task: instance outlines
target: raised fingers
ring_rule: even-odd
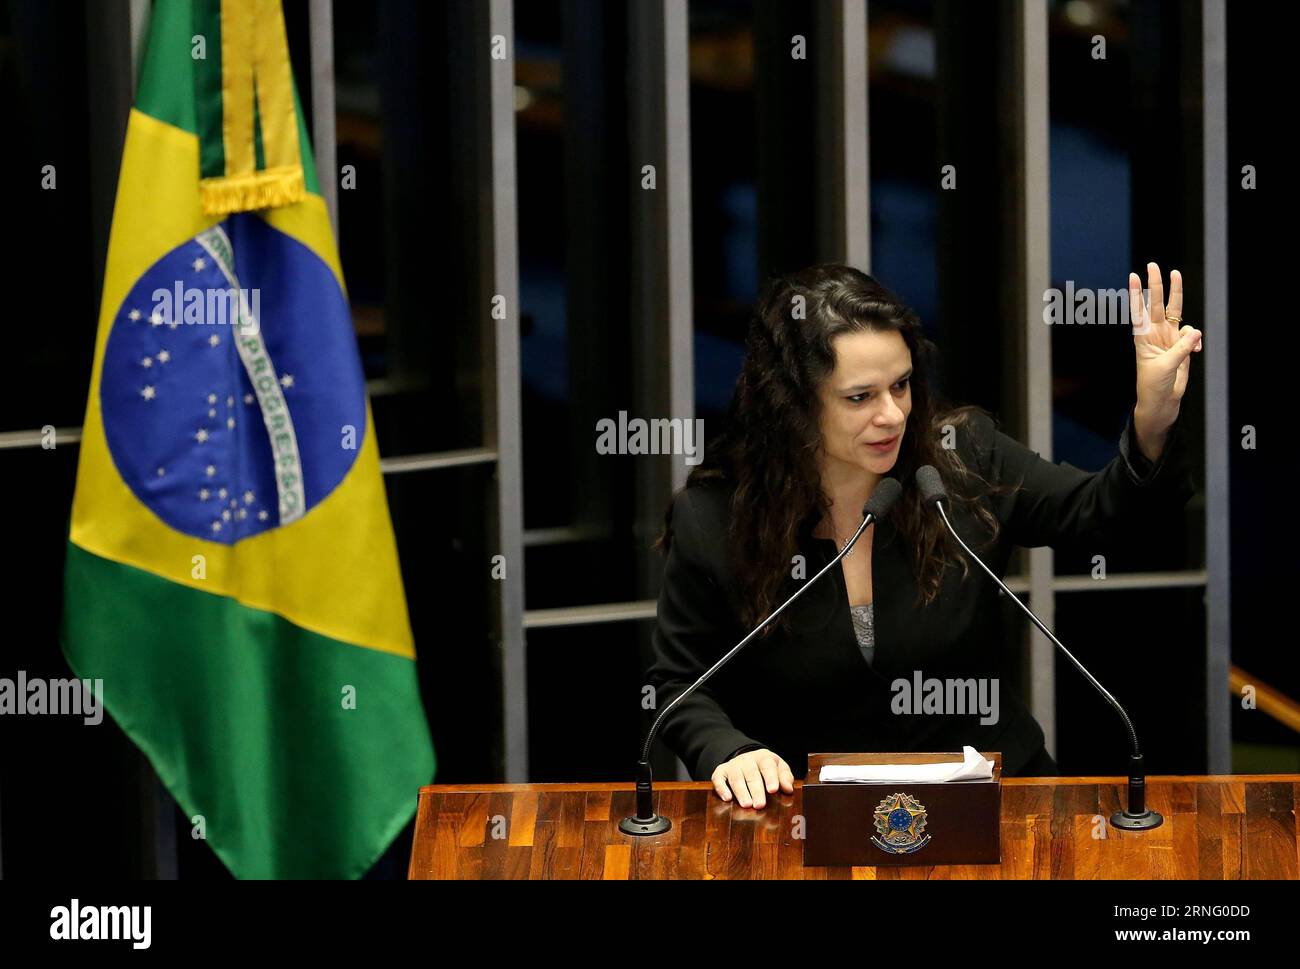
[[[1158,325],[1163,322],[1165,318],[1163,284],[1160,269],[1156,263],[1150,262],[1147,266],[1148,275],[1149,307],[1149,313],[1153,324]]]
[[[1166,313],[1167,317],[1176,317],[1181,318],[1183,306],[1183,284],[1181,273],[1175,269],[1171,271],[1170,290]]]
[[[1149,321],[1144,302],[1140,277],[1135,273],[1131,272],[1129,278],[1129,298],[1130,320],[1135,338],[1149,332]]]

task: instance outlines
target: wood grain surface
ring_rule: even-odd
[[[801,813],[802,782],[796,782],[794,795],[769,795],[766,808],[756,811],[719,800],[708,782],[656,783],[656,809],[674,822],[671,832],[656,838],[633,838],[618,831],[617,822],[635,809],[632,784],[433,785],[421,788],[409,872],[411,879],[1192,879],[1300,878],[1296,803],[1300,798],[1300,775],[1237,775],[1148,777],[1148,805],[1166,818],[1160,829],[1137,833],[1118,831],[1102,821],[1122,807],[1126,781],[1119,777],[1003,778],[1000,865],[833,868],[803,867],[801,840],[793,836],[795,818]]]

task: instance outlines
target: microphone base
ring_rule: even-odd
[[[664,834],[671,830],[672,822],[665,817],[656,814],[650,818],[645,820],[632,816],[626,817],[619,822],[619,830],[626,834],[641,837],[649,837]]]
[[[1148,810],[1141,814],[1132,815],[1125,811],[1114,812],[1110,820],[1111,826],[1123,830],[1136,831],[1153,829],[1162,825],[1164,818],[1157,812]]]

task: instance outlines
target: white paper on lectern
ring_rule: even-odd
[[[930,783],[992,778],[993,762],[985,759],[971,746],[963,746],[963,763],[909,764],[827,765],[820,768],[818,779],[822,782],[924,782]]]

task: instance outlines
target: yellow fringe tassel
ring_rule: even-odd
[[[241,211],[257,210],[282,206],[302,201],[306,194],[304,177],[301,165],[276,169],[271,169],[231,176],[213,177],[200,180],[201,203],[205,214],[220,215]]]

